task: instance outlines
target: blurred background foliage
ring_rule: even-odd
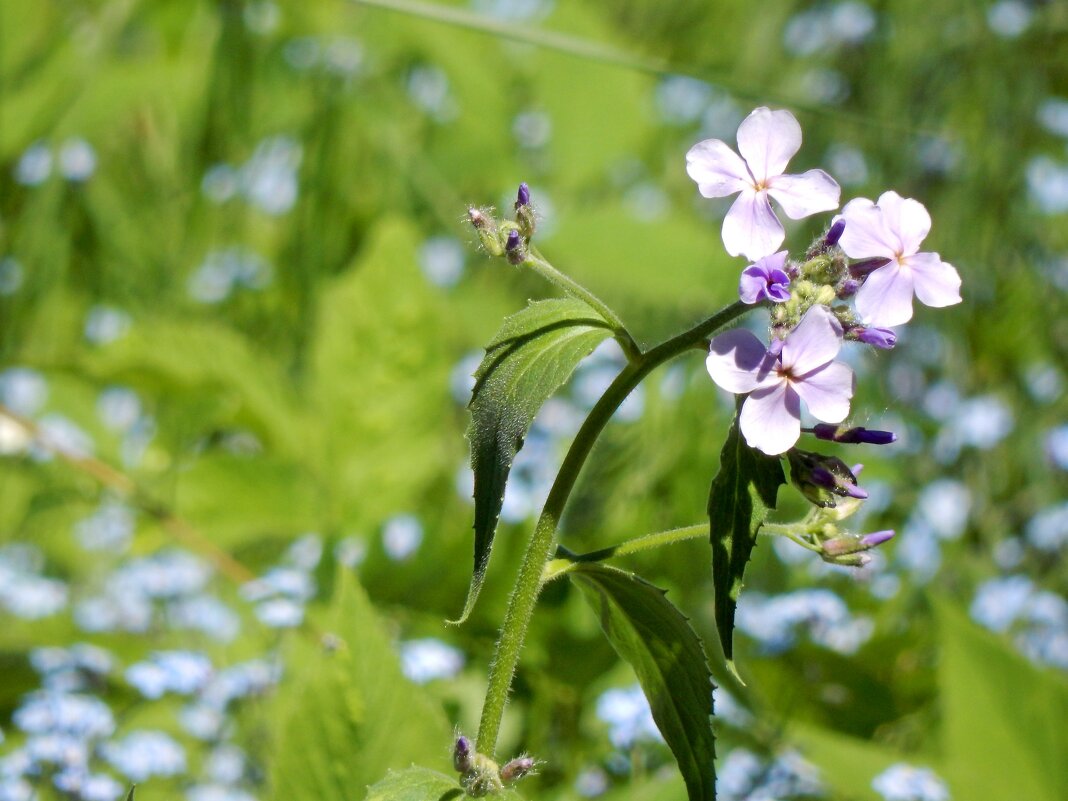
[[[965,303],[942,311],[920,306],[894,352],[853,353],[860,382],[853,421],[899,432],[897,445],[846,451],[873,495],[858,526],[899,531],[870,569],[832,570],[797,549],[760,544],[739,614],[737,654],[747,686],[729,680],[714,646],[708,545],[695,541],[626,562],[665,588],[709,644],[717,696],[721,798],[1068,798],[1068,641],[1066,356],[1068,352],[1068,5],[1040,0],[748,3],[473,0],[469,3],[358,2],[10,2],[0,6],[0,404],[0,790],[0,798],[112,798],[136,780],[139,799],[358,798],[392,766],[447,767],[452,727],[474,734],[493,640],[531,521],[577,422],[621,365],[620,354],[600,349],[540,416],[515,469],[485,590],[471,621],[453,630],[471,572],[470,489],[464,433],[469,376],[502,317],[552,290],[480,252],[462,222],[467,203],[508,209],[518,182],[529,181],[540,218],[536,240],[544,254],[615,307],[644,345],[675,332],[735,298],[740,263],[723,252],[718,229],[728,203],[702,200],[684,170],[684,152],[702,137],[733,139],[738,122],[756,105],[790,108],[800,119],[806,141],[791,168],[824,167],[843,184],[843,201],[892,189],[925,202],[935,223],[928,243],[963,274]],[[499,755],[529,752],[544,763],[520,788],[527,797],[679,798],[685,793],[634,685],[573,589],[560,582],[542,596],[506,720]],[[700,522],[732,408],[693,356],[659,372],[623,407],[595,452],[564,525],[563,543],[586,551],[651,531]],[[800,250],[827,220],[791,225],[787,245]],[[803,503],[784,490],[780,518],[800,515]]]

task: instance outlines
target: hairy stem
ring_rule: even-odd
[[[481,717],[476,747],[479,753],[493,756],[509,690],[529,624],[542,584],[545,565],[554,555],[557,527],[580,472],[598,437],[617,408],[653,369],[690,349],[700,346],[709,336],[753,307],[737,302],[728,306],[684,332],[643,353],[639,352],[623,369],[594,406],[580,428],[565,457],[550,491],[523,558],[515,586],[511,595],[490,669],[488,686]]]
[[[615,337],[623,349],[629,362],[634,362],[641,356],[641,350],[617,314],[597,296],[565,274],[560,272],[541,256],[542,255],[532,245],[523,266],[533,270],[547,280],[560,288],[566,293],[583,301],[600,314],[611,327]]]
[[[695,539],[707,539],[709,527],[707,522],[696,525],[678,528],[644,535],[610,547],[583,554],[577,554],[560,545],[557,546],[554,559],[547,563],[543,575],[543,584],[569,572],[580,563],[597,562]]]

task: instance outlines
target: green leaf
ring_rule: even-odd
[[[134,801],[134,794],[136,785],[132,785],[130,789],[126,798],[126,801]]]
[[[791,723],[788,728],[791,739],[797,744],[805,757],[819,768],[821,776],[828,786],[847,798],[857,801],[881,801],[882,797],[872,787],[872,780],[891,766],[902,762],[919,767],[931,767],[939,776],[943,775],[941,766],[926,755],[903,755],[887,747],[806,723]]]
[[[350,801],[391,769],[399,769],[417,762],[448,769],[447,757],[452,736],[442,710],[417,687],[402,676],[397,657],[366,595],[347,571],[340,572],[330,617],[321,627],[339,639],[336,647],[327,648],[300,638],[286,662],[291,672],[278,697],[279,737],[275,744],[272,766],[272,796],[278,800],[313,799],[317,801]]]
[[[1025,798],[1031,801],[1059,801],[1068,797],[1068,735],[1068,684],[1063,677],[1033,664],[992,633],[983,630],[947,603],[938,603],[937,608],[942,643],[939,669],[947,774],[955,798],[981,798],[985,801],[1010,801]]]
[[[743,584],[743,574],[756,542],[757,534],[769,510],[775,508],[778,487],[786,482],[779,457],[770,457],[748,446],[740,434],[737,419],[732,425],[721,453],[719,471],[712,482],[708,504],[712,555],[716,624],[728,666],[737,675],[733,659],[733,633],[737,603]]]
[[[618,654],[633,667],[651,708],[654,720],[676,759],[686,785],[690,801],[715,801],[715,743],[711,725],[713,685],[701,642],[683,614],[666,599],[664,591],[634,575],[612,567],[591,563],[578,566],[569,575],[580,587],[600,617],[602,629]]]
[[[463,791],[456,779],[425,768],[413,766],[405,770],[390,772],[386,777],[369,788],[365,801],[449,801],[462,795]]]
[[[609,324],[584,302],[571,298],[533,302],[525,309],[508,317],[487,348],[485,356],[475,374],[476,382],[470,405],[472,420],[468,432],[474,476],[475,530],[474,571],[465,606],[457,624],[467,619],[478,597],[488,564],[509,471],[533,418],[542,405],[569,377],[579,362],[611,334]]]

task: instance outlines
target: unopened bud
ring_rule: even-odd
[[[844,300],[855,295],[861,285],[859,281],[853,278],[847,278],[840,283],[837,290],[837,297]]]
[[[861,500],[868,498],[868,493],[856,485],[856,476],[844,462],[836,457],[807,452],[794,448],[787,453],[791,471],[791,480],[809,501],[822,508],[837,507],[840,502],[838,498]],[[854,505],[847,499],[846,504]]]
[[[871,563],[872,557],[865,553],[854,553],[838,556],[833,556],[823,555],[824,561],[838,565],[861,568],[866,566]]]
[[[863,279],[876,270],[888,264],[891,260],[884,258],[871,258],[851,264],[849,267],[849,272],[852,277],[856,279]]]
[[[824,245],[828,248],[833,247],[837,245],[846,227],[846,221],[843,219],[838,219],[831,225],[824,238]]]
[[[515,205],[516,221],[520,231],[525,240],[529,240],[533,236],[536,226],[536,219],[533,207],[531,203],[531,197],[528,185],[524,182],[520,184]]]
[[[869,550],[891,539],[894,535],[894,531],[887,530],[865,535],[848,534],[826,540],[821,545],[824,554],[831,557],[840,557],[845,555],[858,553]]]
[[[525,756],[511,760],[502,767],[500,771],[500,778],[506,783],[517,781],[532,772],[535,767],[535,760],[529,756]]]
[[[460,734],[455,741],[453,753],[453,765],[455,770],[459,773],[464,774],[471,770],[473,766],[472,759],[472,750],[470,740],[466,737]]]
[[[498,233],[497,224],[490,216],[480,209],[469,206],[467,214],[469,221],[478,234],[481,244],[490,255],[500,257],[504,252]]]
[[[849,338],[868,344],[881,349],[891,349],[895,346],[897,337],[896,333],[892,329],[884,328],[870,328],[858,327],[849,330]]]
[[[504,247],[505,252],[509,262],[515,265],[521,264],[526,258],[526,249],[519,231],[515,229],[508,231]]]
[[[867,429],[862,427],[846,428],[831,424],[820,423],[815,425],[810,431],[818,439],[846,444],[870,444],[885,445],[896,441],[897,437],[893,432]],[[856,471],[852,471],[855,477]]]

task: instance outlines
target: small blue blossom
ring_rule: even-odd
[[[437,639],[426,638],[402,642],[399,646],[402,673],[411,681],[421,684],[437,679],[450,678],[455,675],[462,669],[465,662],[464,655],[460,650]]]
[[[204,687],[212,676],[213,668],[209,659],[203,654],[187,651],[160,651],[152,654],[148,660],[131,665],[125,672],[126,680],[147,698],[156,699],[169,692],[189,696]]]
[[[301,603],[285,597],[274,597],[263,601],[256,606],[255,613],[258,619],[265,625],[271,628],[293,628],[302,624],[304,617],[304,608]]]
[[[805,626],[813,642],[840,653],[853,653],[870,638],[874,626],[869,619],[851,615],[844,601],[828,589],[806,589],[779,596],[765,596],[758,593],[743,594],[737,610],[737,625],[740,630],[757,640],[768,653],[778,653],[793,647],[797,636],[796,629]]]
[[[448,236],[434,236],[427,239],[420,248],[419,263],[426,278],[434,285],[445,288],[456,285],[464,273],[466,257],[464,247],[456,238]]]
[[[121,740],[105,743],[101,749],[102,757],[119,772],[134,782],[142,782],[154,776],[164,777],[180,775],[186,771],[186,756],[184,748],[169,735],[160,731],[136,731],[128,734]]]
[[[42,142],[34,142],[21,156],[16,164],[14,171],[14,177],[17,183],[27,186],[36,186],[45,182],[51,173],[52,167],[52,155],[48,146]]]
[[[871,787],[887,801],[949,801],[950,796],[947,786],[932,770],[925,768],[918,768],[902,763],[898,763],[888,768],[873,779]]]
[[[238,614],[226,604],[213,595],[199,594],[170,600],[165,607],[165,616],[168,623],[173,629],[200,631],[221,642],[231,642],[240,631],[241,620]]]
[[[74,533],[80,544],[87,550],[103,550],[120,553],[127,550],[132,540],[135,527],[135,517],[133,511],[127,506],[117,501],[105,501],[91,516],[82,520],[75,524]]]
[[[596,715],[609,726],[609,738],[614,746],[621,749],[628,749],[640,740],[662,741],[662,736],[656,726],[647,700],[639,685],[634,685],[628,688],[615,688],[605,691],[597,700]]]
[[[256,798],[247,792],[229,785],[219,784],[199,784],[191,787],[187,790],[185,796],[188,801],[256,801]]]
[[[1059,504],[1045,508],[1034,515],[1028,523],[1026,529],[1026,537],[1029,544],[1038,549],[1045,552],[1055,552],[1063,548],[1068,542],[1068,500]]]
[[[20,262],[12,256],[0,258],[0,296],[9,296],[15,294],[22,286],[24,278],[24,271]]]
[[[20,415],[27,417],[35,416],[45,403],[48,396],[48,384],[45,378],[38,372],[29,368],[13,367],[0,372],[0,403]]]
[[[82,182],[88,180],[96,170],[97,160],[96,153],[92,146],[83,138],[73,138],[67,140],[61,145],[58,156],[59,170],[63,177],[72,182]]]
[[[402,561],[413,555],[422,543],[424,533],[422,524],[416,516],[409,514],[399,514],[390,518],[383,524],[382,533],[382,545],[387,556],[396,561]]]
[[[89,310],[84,327],[84,335],[87,341],[96,345],[106,345],[119,339],[127,333],[132,325],[132,321],[128,313],[120,309],[107,306],[94,306]]]
[[[18,728],[29,734],[62,734],[84,739],[109,736],[114,730],[115,724],[111,710],[104,702],[92,696],[44,691],[29,694],[13,715],[13,721]]]

